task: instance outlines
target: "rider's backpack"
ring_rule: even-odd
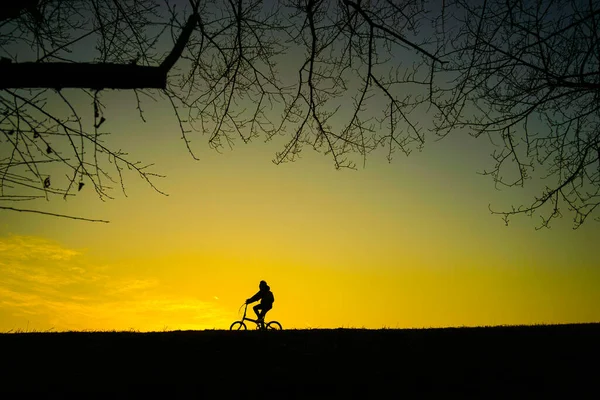
[[[274,295],[270,290],[265,297],[265,302],[273,303],[275,301],[274,299]]]

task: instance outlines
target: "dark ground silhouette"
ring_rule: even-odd
[[[208,395],[212,398],[228,398],[233,396],[279,398],[376,398],[420,398],[443,395],[475,396],[479,398],[534,398],[564,396],[570,398],[593,398],[600,389],[600,323],[546,326],[401,330],[363,330],[357,329],[254,331],[185,331],[146,333],[124,332],[98,332],[0,334],[0,347],[3,359],[0,368],[1,393],[9,392],[10,398],[38,391],[37,399],[49,396],[119,398],[146,397],[167,399]]]

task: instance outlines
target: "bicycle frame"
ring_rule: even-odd
[[[246,317],[247,310],[248,304],[246,303],[244,303],[244,311],[243,316],[241,320],[242,322],[245,321],[249,321],[253,322],[261,328],[261,329],[265,327],[264,320],[264,319],[261,321],[249,318],[250,317]]]

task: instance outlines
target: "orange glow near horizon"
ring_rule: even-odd
[[[225,329],[237,318],[237,311],[243,300],[254,293],[259,279],[267,279],[276,297],[276,304],[267,319],[277,319],[287,328],[323,328],[340,327],[391,328],[585,322],[598,321],[596,305],[600,299],[595,285],[600,275],[597,268],[543,268],[539,266],[439,267],[400,265],[380,268],[360,263],[335,266],[328,263],[307,265],[300,262],[285,262],[277,257],[242,257],[230,254],[166,256],[154,259],[143,257],[118,261],[96,262],[83,252],[65,248],[48,240],[9,235],[1,241],[3,283],[0,293],[2,301],[1,331],[28,327],[40,330],[102,330]]]

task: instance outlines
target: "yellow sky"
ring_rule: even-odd
[[[99,224],[5,211],[0,212],[0,332],[12,329],[99,330],[228,329],[244,299],[255,293],[261,278],[269,282],[277,300],[267,319],[278,319],[285,328],[330,327],[420,327],[580,322],[600,321],[600,269],[595,248],[600,241],[599,225],[591,220],[575,232],[567,218],[555,223],[552,230],[534,231],[538,218],[515,218],[508,227],[488,210],[488,204],[503,206],[527,201],[532,190],[495,191],[491,180],[475,173],[487,167],[489,148],[484,139],[454,138],[426,145],[425,150],[387,163],[382,155],[374,154],[356,171],[335,171],[331,158],[308,151],[295,163],[277,166],[270,162],[280,143],[240,145],[221,154],[209,150],[200,136],[193,143],[201,159],[196,163],[187,153],[170,112],[150,107],[146,125],[133,115],[106,112],[114,126],[113,142],[141,160],[156,163],[155,171],[168,176],[156,182],[169,196],[158,195],[132,174],[126,174],[127,197],[114,190],[115,199],[102,203],[90,189],[65,202],[59,198],[37,206],[49,211],[110,220],[110,224]]]

